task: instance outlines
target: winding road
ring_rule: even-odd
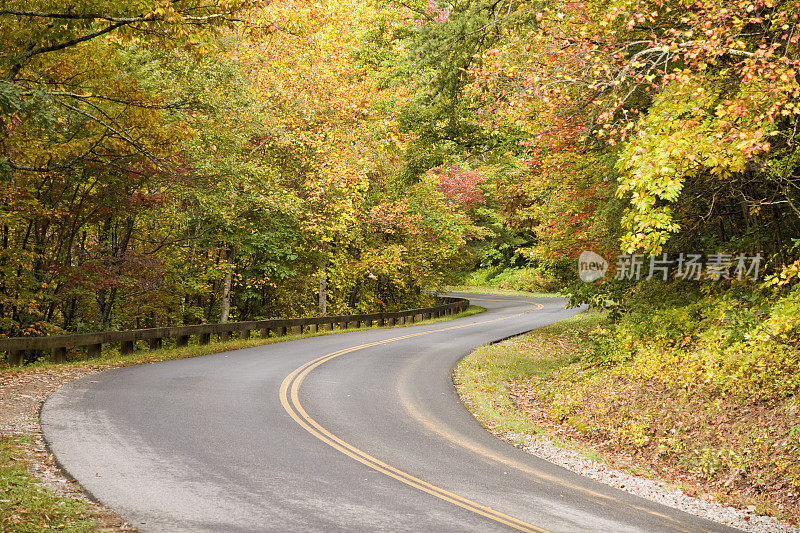
[[[202,357],[122,368],[93,375],[62,387],[42,406],[41,422],[45,439],[63,468],[91,494],[142,531],[277,531],[396,531],[419,532],[474,531],[609,531],[727,531],[725,527],[636,497],[592,481],[523,452],[487,433],[457,399],[451,376],[453,366],[476,347],[566,318],[577,311],[564,309],[564,300],[458,294],[487,309],[484,314],[426,325],[334,334],[278,343]]]

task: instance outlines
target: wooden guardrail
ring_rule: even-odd
[[[84,347],[87,358],[99,357],[104,344],[119,344],[121,354],[131,353],[137,341],[147,341],[151,350],[161,348],[164,339],[175,339],[177,346],[187,346],[192,335],[198,338],[198,344],[208,344],[214,335],[224,342],[237,332],[241,338],[250,338],[253,332],[259,332],[261,337],[278,336],[338,328],[343,329],[350,327],[390,326],[416,322],[445,315],[461,313],[469,307],[469,300],[463,298],[439,297],[442,303],[438,306],[393,312],[385,312],[357,315],[333,316],[264,320],[143,329],[34,337],[0,338],[0,352],[6,352],[9,365],[22,365],[27,350],[51,350],[50,357],[51,362],[62,362],[66,360],[67,349]]]

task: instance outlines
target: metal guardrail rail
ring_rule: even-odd
[[[216,334],[223,342],[237,332],[241,338],[250,338],[253,331],[259,332],[261,337],[278,336],[338,328],[400,325],[463,312],[471,304],[466,298],[439,297],[442,302],[439,306],[400,311],[353,315],[262,320],[141,329],[52,336],[0,338],[0,352],[6,352],[9,364],[13,366],[22,365],[27,350],[51,350],[50,362],[65,362],[68,348],[85,347],[86,358],[99,357],[104,344],[119,344],[121,355],[132,353],[137,341],[147,341],[151,350],[161,348],[164,339],[176,339],[176,346],[187,346],[192,335],[198,338],[198,344],[208,344]]]

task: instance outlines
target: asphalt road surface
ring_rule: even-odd
[[[419,532],[474,531],[645,531],[725,531],[724,527],[602,485],[523,452],[487,433],[457,399],[451,376],[454,365],[476,347],[563,319],[577,312],[564,309],[564,300],[478,295],[466,295],[476,304],[487,308],[487,313],[428,325],[327,335],[202,357],[128,367],[95,374],[62,387],[45,402],[41,418],[44,436],[60,464],[94,497],[143,531],[280,531],[396,531]]]

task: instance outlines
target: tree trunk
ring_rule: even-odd
[[[101,245],[100,254],[106,254],[105,259],[108,263],[108,272],[115,280],[121,275],[127,249],[134,227],[134,217],[128,217],[125,221],[125,227],[124,232],[119,242],[115,242],[112,234],[113,228],[109,217],[101,231]],[[97,310],[97,325],[99,329],[107,329],[110,323],[113,308],[118,291],[117,287],[112,286],[109,290],[102,289],[98,291],[96,298],[98,303]]]
[[[320,316],[327,316],[327,278],[326,263],[324,260],[319,266],[318,272],[319,278],[319,297],[318,299]]]
[[[221,307],[221,313],[220,322],[228,322],[230,311],[230,296],[232,280],[232,265],[226,257],[226,268],[225,277],[222,294]]]

